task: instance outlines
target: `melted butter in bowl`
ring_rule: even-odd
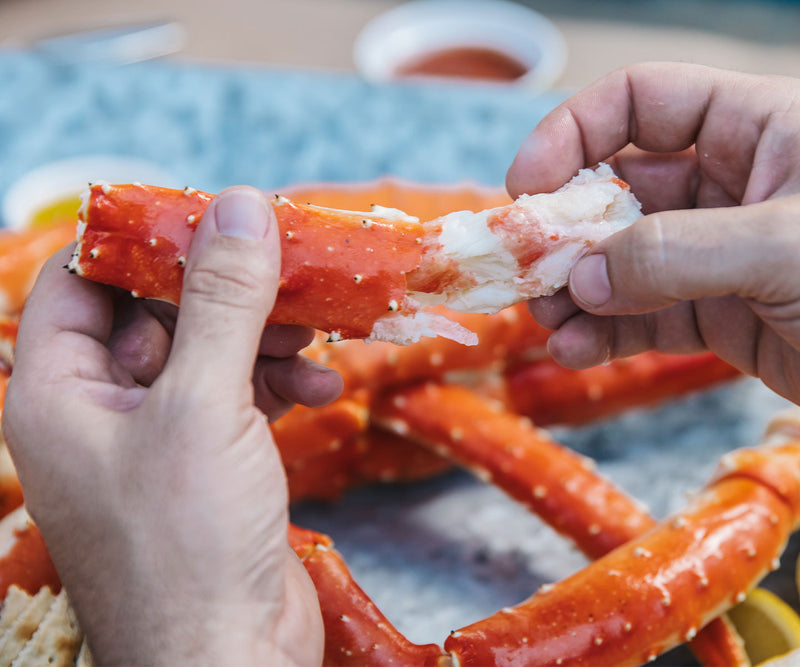
[[[52,162],[42,165],[22,175],[9,187],[2,200],[2,226],[15,229],[50,226],[66,219],[77,220],[77,212],[80,206],[80,195],[91,181],[104,181],[120,183],[139,182],[174,187],[181,187],[174,176],[160,166],[144,160],[128,157],[108,155],[88,155]]]
[[[30,217],[28,226],[32,228],[44,228],[56,225],[63,222],[70,221],[74,221],[77,223],[78,217],[77,213],[81,204],[79,196],[68,196],[45,205],[33,212]]]

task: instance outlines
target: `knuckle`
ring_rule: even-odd
[[[193,267],[186,275],[183,288],[185,299],[188,294],[192,298],[198,298],[205,302],[231,306],[250,307],[263,291],[267,277],[266,272],[260,264],[242,261],[235,261],[226,257],[226,261],[201,263]]]
[[[670,252],[664,229],[665,222],[661,214],[653,214],[632,225],[629,246],[626,250],[626,255],[632,264],[630,268],[633,278],[631,282],[633,286],[640,285],[646,288],[654,283],[660,284]]]

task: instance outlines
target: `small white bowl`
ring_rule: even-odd
[[[2,201],[2,221],[4,226],[16,229],[26,228],[35,214],[49,205],[72,196],[76,196],[85,190],[89,182],[101,180],[112,183],[138,182],[169,187],[178,187],[175,176],[155,164],[138,159],[106,155],[87,155],[48,163],[26,173],[9,187]]]
[[[365,79],[374,82],[397,81],[399,68],[427,54],[449,49],[466,48],[481,48],[503,53],[528,68],[527,73],[511,82],[533,90],[546,90],[554,84],[563,71],[567,52],[565,40],[555,25],[541,14],[524,6],[504,0],[415,0],[398,6],[378,16],[365,26],[355,41],[353,55],[356,68]],[[441,77],[430,77],[441,83]],[[460,83],[472,80],[459,78]]]

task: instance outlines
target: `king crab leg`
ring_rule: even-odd
[[[495,484],[513,498],[525,505],[561,534],[569,536],[588,557],[596,558],[650,528],[654,523],[640,505],[595,471],[594,462],[557,443],[544,431],[536,427],[528,420],[484,399],[463,386],[424,383],[396,391],[373,404],[371,417],[375,423],[428,447],[472,471],[482,481]]]
[[[354,397],[344,397],[325,406],[313,409],[303,406],[295,406],[288,416],[271,424],[273,435],[281,455],[284,466],[291,467],[312,459],[320,454],[339,451],[346,442],[364,431],[368,425],[368,411],[364,400],[358,400]]]
[[[640,217],[640,207],[627,186],[604,164],[593,170],[582,170],[572,181],[554,193],[521,197],[511,204],[480,212],[455,212],[423,223],[397,210],[374,207],[371,213],[346,211],[296,203],[278,196],[272,204],[282,239],[281,282],[270,322],[307,325],[327,332],[334,338],[367,338],[406,344],[428,335],[441,335],[474,346],[478,338],[459,324],[426,309],[439,304],[460,312],[492,313],[535,296],[552,294],[565,285],[571,265],[594,243]],[[84,277],[127,289],[136,295],[179,303],[183,272],[194,229],[214,196],[188,188],[182,191],[151,186],[94,184],[84,196],[76,250],[68,268]]]
[[[373,398],[415,380],[430,378],[465,384],[480,394],[503,404],[506,408],[531,418],[537,425],[582,424],[590,420],[615,415],[634,407],[647,406],[688,392],[704,389],[739,375],[737,370],[710,354],[681,356],[647,353],[628,359],[617,360],[599,369],[580,371],[567,370],[548,359],[527,363],[513,361],[520,356],[510,352],[511,368],[505,369],[503,356],[490,351],[476,358],[473,350],[446,340],[430,338],[410,347],[398,347],[384,342],[364,346],[356,342],[345,342],[312,351],[314,358],[339,370],[346,379],[345,396],[320,411],[297,407],[273,425],[273,432],[287,468],[293,500],[308,497],[333,499],[355,484],[384,480],[413,480],[415,465],[419,465],[418,479],[447,468],[446,458],[436,465],[434,450],[423,456],[411,442],[401,447],[384,442],[379,448],[371,445],[381,435],[367,424]],[[518,349],[516,340],[537,339],[540,333],[528,325],[529,332],[503,345],[503,350]],[[513,317],[506,311],[485,320],[512,319],[521,324],[525,317],[512,310]],[[359,446],[343,446],[352,438],[359,438]],[[337,470],[337,475],[325,475],[325,465]],[[464,356],[455,355],[456,349],[467,350]],[[494,331],[510,330],[503,324]],[[480,360],[489,366],[472,366]],[[398,478],[392,470],[403,470]]]
[[[667,519],[641,537],[622,546],[568,578],[536,594],[523,603],[453,633],[444,645],[464,665],[480,665],[499,656],[528,665],[579,665],[612,664],[624,667],[646,662],[673,645],[694,637],[707,622],[744,598],[746,594],[766,573],[775,568],[789,535],[800,522],[800,412],[775,420],[758,448],[741,450],[725,457],[719,471],[707,488],[682,512]]]
[[[0,233],[0,313],[8,315],[18,314],[22,309],[28,294],[40,269],[51,255],[74,239],[74,230],[77,219],[74,223],[62,223],[50,228],[15,231],[4,231]]]
[[[289,532],[290,544],[307,569],[319,592],[326,638],[324,664],[329,666],[398,665],[413,665],[423,667],[448,667],[451,661],[437,644],[418,645],[411,642],[395,629],[373,602],[355,582],[340,555],[334,550],[332,541],[325,535],[291,526]]]
[[[272,322],[310,325],[343,338],[368,337],[376,321],[406,303],[406,274],[420,262],[422,229],[417,219],[368,213],[345,212],[294,203],[278,196],[273,203],[282,239],[282,267],[280,292],[271,317]],[[111,186],[94,184],[85,196],[75,255],[69,269],[90,279],[123,287],[138,296],[179,304],[183,273],[193,233],[213,196],[190,188],[178,190],[136,184]]]
[[[620,667],[633,666],[649,661],[668,648],[695,637],[700,628],[739,601],[773,566],[785,543],[793,522],[790,509],[772,490],[751,479],[738,478],[721,481],[698,497],[687,509],[637,540],[627,543],[572,576],[535,595],[527,601],[455,632],[445,641],[445,649],[457,656],[461,665],[486,665],[501,653],[510,661],[528,665],[585,665],[612,664]],[[697,541],[696,534],[702,533],[705,539]]]
[[[60,580],[38,529],[28,515],[24,507],[20,506],[0,521],[0,599],[4,599],[10,586],[14,585],[34,596],[45,585],[56,595],[61,589]]]
[[[596,559],[650,530],[657,524],[641,505],[594,471],[594,462],[557,443],[544,431],[535,427],[531,422],[486,400],[462,386],[427,382],[396,391],[373,404],[372,413],[373,421],[426,446],[472,470],[479,479],[494,483],[515,499],[525,505],[556,530],[572,539],[581,551],[591,558]],[[692,643],[692,648],[705,664],[746,665],[747,659],[742,647],[723,619],[712,621],[708,632],[702,630]]]
[[[741,376],[740,372],[711,353],[688,355],[668,355],[657,352],[645,352],[632,357],[615,360],[611,363],[579,371],[566,369],[549,359],[516,366],[505,373],[502,385],[502,398],[511,410],[530,417],[538,424],[582,424],[620,413],[625,409],[657,404],[669,398],[704,389]]]

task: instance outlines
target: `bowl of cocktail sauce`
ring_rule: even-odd
[[[537,90],[549,89],[562,73],[566,59],[566,47],[562,34],[552,22],[536,11],[517,3],[504,0],[411,0],[378,16],[365,26],[356,39],[353,52],[356,69],[368,80],[375,82],[406,80],[437,82],[449,81],[467,83],[511,84]]]

